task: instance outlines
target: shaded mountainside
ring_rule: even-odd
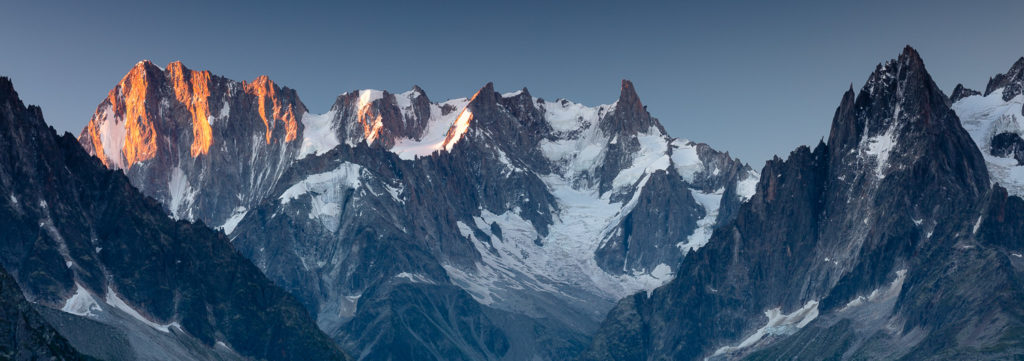
[[[676,278],[663,287],[623,299],[607,316],[583,360],[722,359],[1005,359],[1024,352],[1024,293],[1021,231],[1024,213],[1017,212],[1024,202],[990,183],[984,157],[927,73],[919,55],[909,47],[896,59],[879,65],[858,95],[847,91],[836,113],[827,143],[796,149],[786,161],[777,158],[766,163],[755,195],[741,207],[735,221],[716,229],[708,245],[685,259]]]
[[[403,94],[365,89],[342,94],[326,114],[308,114],[295,96],[279,102],[300,118],[295,137],[264,137],[268,108],[253,112],[255,99],[236,91],[240,84],[209,75],[210,91],[182,100],[177,81],[167,80],[141,94],[126,90],[134,78],[176,79],[176,62],[162,70],[146,63],[135,68],[109,96],[129,104],[156,104],[146,119],[156,130],[154,156],[135,162],[126,172],[133,185],[160,201],[177,218],[200,220],[226,231],[236,248],[316,315],[318,326],[363,360],[411,357],[434,359],[563,359],[580,351],[606,311],[621,297],[670,281],[684,256],[706,244],[713,228],[734,218],[741,202],[751,196],[759,175],[741,162],[706,145],[670,137],[643,106],[632,83],[623,81],[618,102],[591,108],[565,100],[548,101],[534,97],[526,89],[501,95],[488,83],[471,97],[433,103],[418,86]],[[79,138],[84,147],[99,158],[139,153],[132,142],[118,142],[117,133],[142,118],[106,100]],[[212,117],[208,152],[190,153],[197,131]],[[214,108],[226,98],[231,110],[222,118]]]
[[[92,360],[78,353],[67,340],[63,337],[38,314],[24,297],[15,280],[0,266],[0,359],[9,360]]]
[[[84,152],[76,139],[68,133],[62,137],[44,123],[40,107],[23,105],[8,78],[0,78],[0,228],[5,231],[0,247],[0,262],[19,283],[26,297],[34,303],[114,327],[129,337],[133,352],[141,359],[233,359],[243,357],[262,359],[345,359],[345,355],[320,331],[300,303],[266,279],[255,266],[234,250],[224,235],[201,225],[169,219],[159,203],[137,192],[122,173],[105,169],[101,161]],[[104,342],[97,334],[90,337],[69,337],[78,331],[74,327],[57,330],[69,334],[68,341]],[[80,324],[69,320],[53,326]]]

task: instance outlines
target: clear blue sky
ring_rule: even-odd
[[[449,1],[443,2],[375,0],[352,3],[281,1],[198,2],[188,1],[135,2],[13,1],[0,3],[0,74],[10,76],[26,102],[42,105],[46,117],[57,129],[78,133],[107,92],[141,58],[163,65],[176,59],[195,69],[206,69],[237,80],[248,80],[262,74],[296,90],[312,112],[325,112],[340,92],[362,88],[403,91],[418,83],[434,101],[470,95],[489,80],[502,92],[527,86],[535,96],[551,99],[562,97],[590,105],[615,102],[622,77],[633,80],[644,103],[673,136],[709,143],[716,148],[729,151],[758,168],[773,154],[784,155],[799,144],[813,144],[825,134],[842,93],[852,84],[858,90],[877,63],[896,56],[906,43],[918,48],[937,83],[948,93],[958,81],[977,89],[1024,54],[1024,1],[663,1]]]

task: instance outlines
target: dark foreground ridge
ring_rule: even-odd
[[[185,359],[235,359],[241,357],[274,360],[316,359],[343,360],[347,357],[322,333],[299,303],[264,277],[258,269],[234,250],[225,237],[203,225],[171,220],[157,202],[140,194],[120,172],[107,170],[97,159],[88,155],[70,133],[61,137],[44,123],[41,109],[23,105],[8,78],[0,78],[0,195],[0,229],[5,230],[0,247],[0,263],[21,286],[25,297],[43,307],[68,310],[90,320],[108,324],[130,337],[144,337],[157,343],[141,348],[140,339],[131,338],[133,349],[121,353],[153,354]],[[72,328],[56,329],[70,335],[66,339],[86,343],[81,351],[116,338],[108,334],[81,335]],[[66,343],[30,317],[28,325],[60,351]],[[8,282],[3,283],[5,294],[14,291]],[[75,325],[81,322],[64,322],[52,326]],[[21,307],[18,312],[31,315]]]

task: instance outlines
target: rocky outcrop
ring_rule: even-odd
[[[1012,158],[1016,160],[1018,165],[1024,165],[1024,140],[1016,133],[1005,132],[998,134],[992,138],[990,151],[993,156],[1007,158]]]

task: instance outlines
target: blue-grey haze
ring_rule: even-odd
[[[6,1],[0,3],[0,74],[11,76],[25,101],[41,105],[49,122],[60,130],[78,133],[107,92],[141,58],[163,65],[173,60],[242,81],[265,73],[279,83],[296,89],[312,112],[325,112],[340,92],[362,88],[403,91],[418,83],[433,100],[469,96],[489,80],[502,92],[527,86],[533,95],[549,99],[564,97],[589,105],[611,103],[617,98],[620,78],[633,79],[643,101],[673,135],[707,143],[738,156],[759,168],[772,154],[784,155],[799,144],[812,144],[827,134],[829,123],[842,94],[851,84],[858,89],[877,63],[896,56],[906,43],[919,49],[937,83],[948,93],[958,81],[977,89],[1024,54],[1024,1],[524,1],[447,1],[443,2],[371,0],[356,2],[242,1],[234,2],[178,1]]]

